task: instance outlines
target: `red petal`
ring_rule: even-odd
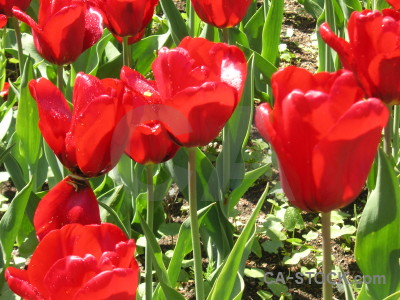
[[[111,271],[106,271],[101,273],[90,280],[80,289],[74,297],[73,300],[101,299],[116,300],[130,300],[136,298],[136,291],[138,284],[138,268],[130,269],[117,268]]]
[[[163,106],[159,108],[160,121],[163,123],[175,142],[180,145],[187,147],[202,146],[206,145],[214,139],[231,116],[238,102],[236,89],[224,83],[208,82],[199,87],[188,88],[177,94]]]
[[[382,102],[377,99],[370,99],[367,101],[360,101],[353,105],[342,117],[327,135],[318,144],[314,149],[312,165],[314,179],[317,189],[318,196],[317,197],[318,201],[312,208],[313,210],[326,212],[343,207],[350,203],[361,191],[366,179],[376,153],[377,147],[381,138],[381,132],[387,121],[389,116],[389,112]]]
[[[85,14],[85,33],[83,43],[82,52],[94,45],[101,37],[103,33],[103,23],[102,12],[100,12],[98,8],[90,7],[92,8],[87,8]]]
[[[29,281],[28,271],[24,270],[17,269],[13,267],[8,267],[5,272],[5,278],[11,290],[18,295],[24,299],[29,300],[43,300],[45,299],[40,293],[35,286],[32,285]]]
[[[38,25],[32,18],[19,8],[17,7],[13,7],[12,11],[14,16],[19,20],[27,24],[35,31],[41,31],[41,29]]]
[[[70,128],[71,124],[71,112],[63,95],[50,81],[44,78],[30,81],[29,88],[33,98],[36,100],[38,106],[39,118],[39,126],[46,141],[61,161],[66,167],[73,167],[76,163],[68,159],[68,153],[66,153],[65,142],[66,135]]]
[[[52,299],[63,300],[70,300],[72,297],[83,285],[97,274],[97,260],[91,255],[87,255],[83,258],[76,256],[67,256],[57,261],[51,266],[43,280],[44,285],[47,287],[48,292],[51,296]]]
[[[2,28],[7,25],[7,23],[8,19],[6,15],[0,15],[0,28]]]
[[[73,93],[74,116],[79,116],[87,107],[87,106],[99,96],[105,93],[104,89],[101,83],[101,80],[94,76],[82,73],[78,73],[75,81]]]
[[[74,182],[74,180],[69,177],[67,177],[47,193],[40,202],[36,210],[34,220],[34,224],[38,238],[41,240],[47,234],[54,229],[58,229],[67,224],[73,223],[88,224],[100,224],[100,215],[97,200],[92,190],[87,182]]]
[[[319,32],[323,40],[332,48],[337,52],[344,67],[348,69],[352,70],[354,63],[354,57],[352,52],[351,45],[343,39],[336,36],[331,30],[328,23],[324,23],[319,27]]]
[[[67,225],[58,230],[54,230],[45,236],[36,249],[31,259],[29,266],[29,276],[31,284],[41,291],[46,291],[47,287],[43,284],[43,279],[50,268],[54,264],[59,260],[67,256],[74,255],[79,257],[83,257],[90,252],[98,261],[104,251],[114,251],[117,244],[122,241],[127,241],[125,234],[116,226],[112,224],[106,223],[99,225],[83,225],[76,223]]]

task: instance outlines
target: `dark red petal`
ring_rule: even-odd
[[[366,179],[376,153],[377,147],[381,138],[381,133],[389,117],[389,112],[383,103],[377,99],[370,99],[366,101],[360,101],[353,105],[342,117],[332,129],[316,146],[313,153],[313,159],[312,163],[313,175],[318,194],[317,198],[318,200],[312,208],[313,210],[326,212],[343,207],[350,203],[361,191]]]
[[[52,299],[63,300],[70,300],[73,295],[88,281],[96,275],[98,271],[96,259],[91,255],[87,255],[83,258],[76,256],[67,256],[56,261],[47,272],[43,280],[44,284],[47,288],[48,292],[51,296]],[[87,252],[90,252],[89,248]]]
[[[32,97],[37,101],[39,116],[39,126],[46,141],[61,161],[66,167],[73,167],[76,163],[67,159],[67,155],[65,147],[65,139],[71,125],[71,112],[63,95],[50,81],[44,78],[38,78],[40,79],[30,81],[29,87]]]
[[[29,300],[43,300],[45,299],[43,295],[41,295],[37,288],[29,282],[29,276],[27,270],[22,270],[12,267],[8,267],[5,272],[5,278],[11,290],[18,295],[24,299]]]
[[[172,142],[168,137],[165,130],[159,122],[154,121],[141,124],[135,128],[125,151],[127,155],[140,164],[157,164],[171,159],[176,153],[179,148],[179,146]]]
[[[398,75],[400,71],[400,51],[397,51],[388,55],[381,54],[376,56],[371,62],[369,66],[368,71],[370,78],[374,86],[372,93],[383,101],[388,104],[400,104],[400,79]]]
[[[169,101],[159,108],[160,121],[164,124],[170,135],[177,144],[187,147],[202,146],[206,145],[216,137],[231,116],[238,102],[237,95],[237,91],[232,87],[225,83],[208,82],[199,87],[188,88],[177,94]]]
[[[101,37],[103,33],[103,23],[102,12],[98,9],[94,7],[86,8],[85,17],[85,33],[83,43],[82,52],[94,45]]]
[[[100,215],[97,200],[92,190],[87,182],[74,182],[74,180],[69,177],[67,177],[47,193],[40,202],[36,210],[34,220],[34,224],[38,238],[41,240],[47,234],[54,229],[58,229],[67,224],[75,223],[86,224],[100,224]]]
[[[111,271],[106,271],[99,274],[87,282],[75,295],[72,299],[75,300],[99,299],[118,300],[130,300],[136,298],[136,291],[138,284],[138,268],[131,269],[125,268],[117,268]]]
[[[63,226],[60,230],[54,230],[45,236],[36,249],[31,259],[29,266],[29,276],[31,284],[41,291],[46,291],[47,287],[43,284],[43,279],[50,268],[54,264],[59,260],[67,256],[73,255],[84,258],[86,254],[91,253],[98,261],[104,251],[114,251],[117,244],[122,241],[127,241],[125,234],[116,226],[112,224],[106,223],[99,225],[83,225],[75,223]]]

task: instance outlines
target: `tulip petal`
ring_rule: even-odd
[[[99,274],[90,280],[78,291],[72,299],[75,300],[85,300],[89,299],[104,300],[130,300],[136,298],[136,290],[138,282],[138,269],[134,270],[130,269],[117,268],[111,271],[106,271]]]
[[[67,177],[53,188],[40,202],[36,210],[34,220],[34,224],[38,238],[41,240],[47,234],[54,229],[58,229],[67,224],[73,223],[88,224],[100,224],[100,215],[97,200],[92,190],[87,182],[79,182]]]
[[[328,23],[324,23],[319,27],[319,32],[323,40],[327,44],[337,52],[344,67],[344,68],[352,70],[354,63],[354,58],[353,54],[351,50],[351,45],[343,39],[335,35],[331,30]]]
[[[41,295],[37,288],[30,283],[28,277],[28,271],[19,269],[12,267],[8,267],[5,272],[5,278],[11,290],[15,293],[21,297],[26,300],[43,300],[45,299],[43,295]]]
[[[12,10],[14,16],[19,20],[27,24],[35,31],[41,31],[41,29],[38,25],[31,17],[18,7],[13,7]]]
[[[104,93],[104,89],[101,83],[101,80],[93,76],[86,74],[80,72],[76,77],[73,93],[74,116],[78,116],[83,113],[83,112],[91,102],[95,100],[96,98]]]
[[[8,17],[5,15],[0,15],[0,28],[2,28],[7,25]]]
[[[237,101],[237,92],[234,88],[223,82],[207,82],[199,87],[194,87],[188,88],[177,94],[165,105],[165,109],[160,106],[160,121],[164,124],[174,141],[179,145],[187,147],[202,146],[206,145],[216,137],[232,114],[235,108]]]
[[[109,96],[104,95],[93,100],[88,108],[80,115],[75,117],[73,133],[76,144],[76,158],[80,169],[86,176],[93,177],[108,171],[117,163],[124,149],[113,142],[113,140],[124,140],[124,137],[114,136],[114,130],[117,123],[117,104],[113,98]]]
[[[66,158],[67,156],[65,145],[65,139],[71,125],[71,117],[72,115],[67,103],[62,93],[48,80],[44,78],[30,81],[29,87],[32,97],[37,101],[39,116],[39,126],[46,141],[54,152],[65,166],[69,167],[74,165],[74,162]]]
[[[101,12],[96,8],[91,7],[86,10],[85,17],[85,32],[82,49],[82,52],[94,45],[101,37],[103,33],[103,20]]]
[[[387,109],[381,101],[377,99],[370,99],[367,101],[360,101],[353,105],[342,117],[326,136],[316,146],[313,152],[312,166],[314,179],[317,190],[319,202],[314,205],[313,210],[326,212],[346,205],[355,199],[364,184],[375,155],[381,136],[381,132],[388,119],[389,113]]]
[[[43,282],[47,289],[52,299],[63,300],[70,300],[72,297],[83,285],[97,274],[97,260],[91,255],[87,255],[83,258],[76,256],[67,256],[56,261],[50,268],[43,279]]]

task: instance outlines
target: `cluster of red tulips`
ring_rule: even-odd
[[[205,146],[216,138],[239,104],[247,77],[247,63],[244,53],[237,47],[196,37],[186,37],[174,49],[160,48],[152,66],[152,80],[129,67],[129,58],[121,69],[120,78],[100,78],[79,72],[74,83],[71,103],[64,97],[62,71],[57,88],[49,79],[41,78],[30,81],[29,90],[37,105],[40,120],[38,125],[45,140],[62,164],[70,173],[41,199],[34,216],[34,225],[39,243],[26,270],[8,267],[5,274],[9,287],[24,299],[135,299],[140,270],[135,259],[135,242],[115,225],[101,222],[99,205],[88,179],[103,175],[114,168],[124,153],[138,163],[148,166],[159,164],[173,158],[180,147],[187,148],[193,159],[193,147]],[[321,37],[339,54],[344,69],[332,73],[322,72],[314,75],[301,68],[290,67],[277,71],[271,79],[274,102],[261,104],[256,111],[255,122],[260,133],[272,146],[278,157],[281,182],[284,192],[292,204],[305,211],[321,212],[328,217],[330,211],[346,206],[358,196],[365,183],[393,105],[400,102],[400,13],[392,8],[381,11],[354,12],[348,23],[349,42],[336,36],[325,22],[320,28]],[[7,17],[14,17],[30,26],[36,50],[44,59],[60,67],[73,62],[87,49],[96,44],[102,35],[104,25],[125,48],[142,39],[159,0],[136,1],[100,0],[40,0],[37,23],[25,11],[31,2],[24,0],[4,1],[0,2],[0,12],[6,16],[0,19],[0,25],[6,26]],[[219,28],[235,27],[244,18],[251,0],[226,1],[192,0],[192,6],[202,21]],[[197,299],[203,300],[201,266],[196,265],[199,260],[197,209],[190,211],[191,217]],[[329,290],[323,293],[327,299],[331,296]],[[325,262],[329,269],[330,256]]]

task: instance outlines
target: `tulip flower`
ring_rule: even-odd
[[[47,299],[68,300],[109,299],[127,300],[136,299],[136,291],[138,283],[138,265],[134,258],[135,246],[134,240],[126,238],[125,234],[116,226],[108,223],[98,225],[92,225],[70,224],[49,233],[39,244],[32,256],[27,270],[18,269],[13,267],[6,268],[5,277],[11,290],[23,298],[29,300]]]
[[[72,113],[62,93],[48,80],[44,78],[33,80],[29,83],[30,91],[38,106],[39,118],[39,126],[46,141],[66,168],[76,175],[87,177],[93,177],[101,175],[112,169],[118,161],[123,152],[125,145],[118,145],[119,141],[124,141],[124,129],[117,130],[124,114],[123,102],[129,95],[125,93],[123,84],[119,80],[111,79],[105,79],[101,80],[93,76],[79,73],[76,78],[73,94],[73,101],[74,109]]]
[[[348,25],[349,42],[336,36],[330,29],[326,22],[320,28],[320,33],[324,41],[337,52],[344,67],[354,73],[366,96],[379,98],[387,104],[400,104],[400,78],[398,75],[400,71],[400,12],[390,9],[384,9],[382,12],[365,10],[361,12],[353,12],[349,20]]]
[[[160,103],[159,95],[154,86],[149,85],[150,83],[139,73],[127,67],[123,67],[121,71],[121,79],[128,88],[142,95],[141,101],[136,101],[132,103],[132,107],[130,112],[131,118],[135,120],[130,134],[130,138],[125,153],[134,160],[139,163],[144,165],[151,164],[157,164],[171,159],[176,153],[179,148],[179,146],[172,142],[169,138],[165,129],[161,123],[156,120],[156,112],[153,108],[154,103]],[[145,116],[147,109],[150,110],[150,116]]]
[[[342,70],[335,73],[320,73],[313,75],[307,71],[296,67],[289,67],[275,73],[272,78],[272,86],[275,102],[273,109],[267,104],[262,104],[256,111],[256,126],[263,137],[270,142],[276,153],[279,161],[280,176],[283,190],[292,204],[306,211],[328,212],[346,206],[358,196],[364,184],[376,153],[383,129],[388,119],[389,113],[387,108],[379,99],[371,98],[366,100],[362,99],[362,94],[351,72]]]
[[[5,82],[3,88],[0,92],[0,97],[2,97],[4,101],[6,101],[9,93],[10,84],[7,82]]]
[[[242,21],[246,14],[249,7],[253,0],[191,0],[191,2],[195,11],[202,21],[215,26],[219,28],[226,28],[235,26]]]
[[[154,10],[159,0],[127,0],[123,1],[117,0],[97,0],[99,7],[103,10],[105,17],[105,22],[108,29],[116,36],[119,41],[121,41],[120,37],[132,37],[130,43],[140,40],[144,34],[144,30],[151,20],[154,13]]]
[[[152,66],[155,83],[149,82],[149,93],[156,93],[160,100],[157,109],[160,121],[165,127],[171,139],[180,146],[188,147],[205,146],[215,138],[229,119],[240,100],[247,72],[246,61],[243,53],[239,48],[220,43],[214,43],[201,38],[195,38],[185,37],[177,48],[170,50],[166,48],[162,48]],[[151,85],[156,87],[150,89]]]
[[[72,177],[68,176],[48,192],[41,200],[35,212],[34,221],[34,226],[39,240],[43,239],[44,236],[54,229],[59,229],[67,224],[78,223],[83,225],[96,224],[100,224],[100,213],[97,200],[90,186],[89,182],[85,181],[77,180]]]
[[[38,24],[19,8],[14,7],[13,12],[16,18],[27,24],[31,27],[35,46],[40,55],[52,63],[59,65],[69,64],[75,61],[81,53],[96,43],[102,35],[103,30],[102,25],[102,17],[98,10],[84,1],[70,0],[41,0],[38,19]]]
[[[0,18],[0,28],[2,28],[6,26],[7,24],[8,19],[6,15],[2,15],[1,13]]]

